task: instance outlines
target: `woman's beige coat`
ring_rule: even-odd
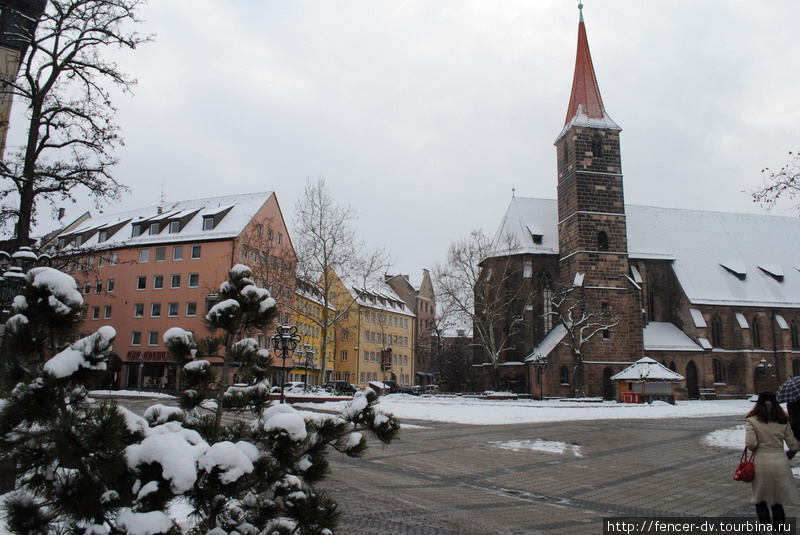
[[[746,422],[746,434],[745,439],[747,448],[751,451],[755,451],[754,465],[755,469],[755,478],[752,483],[753,503],[765,501],[771,504],[795,504],[800,503],[800,496],[787,458],[784,451],[784,442],[794,451],[800,450],[800,444],[795,438],[789,424],[781,424],[776,422],[764,423],[753,417],[747,417]]]

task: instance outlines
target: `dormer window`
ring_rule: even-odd
[[[212,230],[214,227],[214,218],[212,217],[204,217],[203,220],[203,230]]]
[[[604,231],[599,231],[597,238],[597,247],[599,251],[608,251],[609,248],[608,237],[607,233]]]
[[[720,266],[736,277],[741,280],[745,280],[746,276],[746,267],[743,263],[739,262],[720,262]]]
[[[83,235],[77,235],[75,239],[75,246],[81,246],[83,243]]]
[[[180,232],[181,228],[180,221],[171,221],[169,225],[169,232],[172,233],[176,233]]]
[[[158,234],[160,231],[160,224],[158,223],[151,223],[151,224],[149,228],[149,234],[152,235]]]
[[[132,237],[137,237],[141,235],[142,231],[142,225],[140,224],[134,224],[132,228]]]
[[[98,242],[102,243],[108,240],[108,230],[100,230],[98,234]]]

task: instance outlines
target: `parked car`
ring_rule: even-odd
[[[438,385],[435,384],[425,385],[425,393],[428,394],[433,394],[438,393]]]
[[[400,386],[400,393],[408,394],[417,396],[421,395],[422,391],[422,387],[419,385],[412,386]]]
[[[296,381],[292,381],[283,384],[283,390],[284,394],[292,394],[303,393],[305,389],[305,383]],[[276,393],[281,393],[281,385],[275,385],[271,390],[271,392]],[[310,384],[308,387],[309,391],[311,388]]]
[[[325,384],[325,389],[333,392],[347,394],[353,394],[359,390],[356,386],[345,381],[330,381]]]

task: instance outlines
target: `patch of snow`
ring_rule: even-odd
[[[119,511],[116,519],[118,528],[119,528],[129,535],[153,535],[167,532],[173,525],[172,521],[169,516],[162,512],[158,511],[154,511],[143,513],[134,512],[128,508],[124,508]]]
[[[570,453],[576,457],[582,457],[581,448],[575,444],[569,444],[562,442],[539,439],[533,440],[515,440],[502,442],[498,441],[493,442],[489,442],[489,446],[501,449],[505,449],[519,452],[520,451],[529,450],[562,455],[566,453]]]

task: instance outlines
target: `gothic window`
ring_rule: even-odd
[[[592,137],[592,149],[593,157],[603,157],[603,150],[602,145],[603,139],[601,135],[597,134]]]
[[[716,347],[720,347],[723,345],[722,332],[722,322],[720,317],[715,313],[711,320],[711,340],[712,346]]]
[[[567,366],[561,366],[560,369],[560,381],[562,385],[569,384],[569,371]]]
[[[794,359],[792,362],[792,371],[793,377],[800,377],[800,359]]]
[[[797,321],[793,319],[790,325],[791,341],[792,349],[796,349],[800,348],[800,333],[798,330],[798,326]]]
[[[599,251],[606,251],[609,249],[608,236],[605,231],[599,231],[597,238],[597,247]]]
[[[569,145],[566,139],[562,147],[563,163],[565,167],[568,165],[569,157]]]
[[[648,317],[648,321],[655,321],[655,299],[654,295],[655,291],[655,281],[652,275],[648,273],[647,278],[647,295]]]
[[[674,372],[676,371],[676,366],[673,360],[669,365],[669,369]]]
[[[720,359],[714,358],[712,361],[714,383],[725,383],[727,380],[727,372],[726,368]]]
[[[760,325],[758,317],[757,316],[753,318],[751,325],[751,332],[753,347],[756,348],[762,348],[762,341]]]
[[[549,273],[545,271],[542,271],[539,276],[539,284],[542,306],[542,336],[543,336],[550,332],[553,326],[553,309],[552,298],[551,279]]]

